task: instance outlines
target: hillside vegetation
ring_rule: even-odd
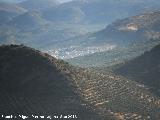
[[[142,55],[134,59],[119,65],[116,67],[114,69],[115,72],[122,75],[134,80],[138,82],[146,85],[150,87],[150,89],[159,94],[160,82],[159,80],[160,76],[160,45],[158,45],[151,50],[146,52]]]
[[[159,98],[154,95],[147,90],[148,87],[142,86],[138,83],[125,78],[120,76],[117,76],[112,73],[102,74],[88,69],[76,68],[71,66],[63,61],[58,60],[54,58],[47,54],[42,53],[39,51],[23,46],[12,45],[10,46],[0,46],[0,80],[1,84],[0,89],[1,99],[1,113],[22,114],[49,114],[54,113],[61,114],[77,114],[80,120],[83,119],[89,120],[92,119],[98,120],[103,119],[113,119],[117,120],[122,119],[133,120],[140,119],[138,120],[147,119],[159,119],[159,113],[160,103]]]
[[[1,109],[0,113],[4,115],[27,115],[31,117],[31,115],[45,115],[43,116],[52,115],[67,115],[72,114],[77,116],[79,120],[85,119],[84,120],[92,119],[96,120],[101,118],[89,108],[82,106],[85,102],[80,98],[76,91],[75,87],[70,79],[56,66],[56,64],[61,65],[66,64],[63,62],[61,62],[47,55],[33,49],[21,46],[10,45],[12,46],[1,46],[0,49],[0,97],[1,95],[0,102]]]

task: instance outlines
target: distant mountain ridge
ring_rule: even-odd
[[[22,9],[26,12],[14,13],[13,16],[10,12],[6,14],[6,12],[2,11],[2,16],[7,16],[0,18],[5,23],[1,22],[0,37],[0,44],[12,44],[10,43],[22,44],[46,51],[51,51],[50,54],[58,51],[64,59],[68,53],[64,51],[63,47],[69,51],[71,51],[74,47],[76,55],[71,56],[71,58],[76,56],[78,60],[80,55],[84,55],[88,52],[91,53],[95,53],[85,49],[89,48],[107,45],[111,45],[116,46],[112,56],[110,52],[111,57],[117,56],[119,57],[112,60],[118,62],[121,55],[117,54],[120,50],[124,56],[125,52],[123,50],[133,51],[135,57],[136,52],[139,54],[146,50],[147,44],[145,47],[145,42],[149,43],[149,49],[155,45],[159,42],[160,32],[159,24],[160,20],[159,18],[160,14],[158,10],[154,11],[152,10],[158,9],[159,3],[157,0],[152,1],[150,0],[145,1],[143,0],[140,1],[136,0],[132,1],[122,0],[118,1],[114,0],[104,1],[106,0],[80,1],[79,0],[60,4],[54,3],[54,1],[48,0],[49,1],[40,0],[40,2],[29,0],[27,0],[16,5],[12,3],[7,9],[11,9],[12,12],[12,7],[15,6]],[[100,53],[98,59],[91,59],[95,65],[99,65],[99,61],[103,64],[108,64],[108,60],[103,58],[108,58],[105,52],[101,53],[99,50]],[[107,19],[116,19],[123,18],[126,16],[131,16],[133,14],[126,15],[128,12],[139,15],[119,20],[117,20],[105,28],[107,22],[107,21],[113,21]],[[93,54],[94,57],[90,56],[85,59],[82,63],[85,62],[85,67],[90,57],[91,58],[95,58],[96,54]],[[143,45],[143,50],[139,49],[135,52],[136,45],[140,49],[139,45]],[[112,6],[114,9],[114,15],[110,13]],[[26,9],[22,8],[21,6],[24,2],[26,6]],[[39,9],[41,5],[46,7],[45,8]],[[77,54],[77,50],[78,51],[82,52],[82,54]],[[132,49],[127,48],[125,47],[129,45]],[[72,59],[71,61],[78,63],[77,61]],[[28,9],[26,4],[29,4],[28,7],[33,7]],[[118,13],[122,13],[126,14],[124,15]],[[124,9],[127,13],[124,13]],[[91,61],[89,65],[92,65]],[[101,62],[101,57],[103,60]],[[117,18],[112,17],[116,16]],[[35,12],[35,8],[37,11]],[[137,11],[137,13],[133,12]],[[79,62],[81,65],[81,61]],[[104,28],[103,30],[100,29]]]
[[[42,25],[45,25],[47,22],[41,17],[40,13],[36,12],[25,12],[25,13],[16,17],[11,21],[8,23],[10,26],[13,26],[22,30],[26,29],[26,31],[29,27],[29,29],[39,27]]]
[[[0,2],[0,10],[9,12],[18,13],[25,12],[26,10],[24,8],[20,7],[15,4],[3,2]]]
[[[1,22],[3,29],[7,31],[4,34],[3,30],[0,30],[1,38],[1,43],[14,43],[10,41],[15,41],[16,44],[21,43],[32,46],[32,47],[41,48],[45,49],[44,45],[48,45],[50,49],[55,49],[54,43],[58,44],[59,49],[62,46],[69,47],[73,45],[74,43],[79,45],[82,44],[87,46],[91,45],[95,43],[95,45],[113,41],[118,38],[121,37],[120,39],[127,39],[132,36],[133,38],[136,36],[140,39],[144,36],[139,34],[143,34],[142,31],[136,32],[132,32],[116,31],[112,32],[108,30],[109,28],[100,31],[93,34],[91,32],[99,30],[103,28],[107,24],[118,19],[137,14],[141,13],[138,7],[142,8],[142,13],[146,11],[145,9],[150,12],[158,8],[159,2],[158,4],[157,0],[151,2],[150,0],[146,1],[147,2],[141,1],[128,1],[124,0],[120,1],[111,0],[107,1],[102,0],[98,1],[99,0],[89,1],[82,1],[80,0],[59,4],[55,1],[49,0],[41,0],[38,2],[35,0],[26,0],[15,5],[23,10],[25,7],[25,13],[13,15],[9,13],[3,12],[2,15],[7,17],[1,17],[3,22]],[[158,32],[150,31],[144,34],[149,37],[156,37],[160,34]],[[27,20],[29,22],[22,22],[28,16],[32,15],[31,19]],[[133,12],[137,10],[137,13],[129,14],[124,12]],[[15,4],[9,2],[9,4],[14,6]],[[35,15],[35,10],[39,12],[39,13]],[[132,29],[136,29],[131,26],[129,27]],[[108,11],[113,11],[112,14]],[[119,14],[119,12],[124,14],[126,15]],[[97,25],[102,27],[95,27]],[[88,35],[82,36],[84,34]],[[37,21],[37,23],[33,21]],[[112,23],[115,24],[116,22]],[[9,7],[12,8],[12,6]],[[134,8],[134,10],[131,9]]]
[[[26,0],[0,0],[0,2],[7,2],[14,3],[18,3]]]
[[[115,42],[120,43],[124,45],[129,43],[129,44],[138,42],[149,39],[158,39],[160,36],[160,30],[159,26],[160,22],[160,11],[155,11],[153,12],[149,12],[145,14],[142,14],[124,19],[116,21],[106,27],[107,28],[103,30],[96,33],[89,37],[95,37],[95,39],[93,39],[93,42],[97,40],[97,42]]]
[[[11,18],[15,18],[14,17],[24,13],[25,12],[27,11],[23,8],[21,7],[20,7],[15,4],[6,3],[4,2],[0,2],[0,17],[1,15],[0,20],[0,25],[4,25],[3,24],[8,22],[9,21],[13,19]]]
[[[144,0],[139,1],[137,0],[132,1],[124,0],[118,0],[120,1],[114,0],[106,0],[108,1],[102,0],[75,0],[77,1],[66,2],[68,3],[60,4],[58,7],[58,9],[50,9],[45,12],[45,16],[48,20],[55,21],[56,19],[59,20],[65,21],[67,15],[68,17],[73,11],[71,10],[73,7],[78,9],[78,12],[77,11],[78,16],[80,20],[79,23],[89,23],[93,24],[98,23],[103,23],[107,24],[112,22],[118,19],[122,19],[127,17],[142,13],[146,11],[150,11],[159,9],[160,4],[159,4],[158,0],[151,1],[151,0],[144,1]],[[65,16],[60,16],[56,15],[56,17],[51,13],[59,13],[64,15]],[[72,20],[73,18],[71,17],[68,19]],[[79,12],[81,12],[81,14],[79,17]],[[112,12],[112,13],[110,12],[111,10]],[[65,11],[64,9],[65,7]],[[119,14],[120,13],[122,14]]]
[[[132,41],[140,41],[144,39],[156,39],[160,37],[160,30],[159,26],[160,22],[160,11],[157,11],[153,12],[148,12],[148,13],[135,16],[127,18],[127,19],[117,21],[108,26],[107,27],[107,28],[102,31],[102,34],[106,34],[106,37],[108,37],[108,39],[117,40],[123,40],[123,42]]]
[[[48,8],[53,7],[59,4],[58,1],[54,0],[37,0],[39,1],[35,0],[26,0],[21,2],[18,4],[18,5],[30,11],[42,11]]]
[[[102,52],[85,56],[75,58],[68,60],[69,62],[74,64],[75,65],[86,66],[92,67],[93,64],[95,66],[93,67],[105,66],[103,65],[109,66],[116,63],[125,61],[129,59],[131,59],[142,54],[143,53],[147,50],[149,50],[160,43],[160,26],[159,28],[160,20],[160,11],[153,11],[155,12],[150,12],[143,14],[116,21],[109,25],[104,29],[100,31],[77,37],[74,38],[68,41],[68,44],[72,44],[76,45],[81,44],[84,46],[93,46],[98,45],[111,44],[116,46],[116,48],[109,52]]]

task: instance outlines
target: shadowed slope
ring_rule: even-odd
[[[80,120],[110,120],[114,119],[119,120],[123,119],[130,120],[136,120],[138,117],[138,120],[149,119],[159,119],[159,114],[160,102],[158,98],[149,92],[148,92],[147,88],[135,82],[129,80],[120,76],[116,76],[111,73],[102,74],[89,70],[79,68],[75,68],[69,65],[63,61],[58,60],[52,57],[47,54],[42,53],[33,49],[22,46],[15,46],[4,46],[0,47],[0,69],[0,90],[1,100],[0,98],[1,113],[22,114],[45,114],[76,114]]]
[[[150,87],[158,92],[160,87],[160,79],[159,81],[160,75],[160,45],[159,45],[155,47],[150,51],[146,52],[142,55],[136,58],[121,65],[117,68],[116,67],[115,72],[116,72],[120,74],[129,77],[127,78],[131,78]]]
[[[88,120],[89,119],[96,119],[94,120],[101,119],[97,115],[89,110],[86,106],[82,106],[83,101],[78,95],[71,79],[66,75],[54,64],[58,64],[58,66],[63,66],[64,62],[61,62],[53,58],[48,55],[42,54],[41,52],[22,46],[11,46],[1,46],[0,49],[0,97],[1,95],[0,102],[0,114],[19,115],[17,114],[24,115],[61,115],[66,115],[70,114],[77,115],[80,120],[84,119]]]

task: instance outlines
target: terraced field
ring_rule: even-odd
[[[159,112],[160,105],[160,101],[157,97],[152,94],[148,92],[147,88],[129,80],[120,76],[116,76],[110,73],[109,75],[98,74],[93,72],[93,73],[87,72],[89,71],[84,71],[81,76],[85,76],[86,74],[86,78],[79,78],[78,85],[80,89],[82,97],[90,104],[94,107],[97,112],[107,117],[109,113],[114,116],[118,118],[124,118],[122,119],[132,120],[136,119],[140,120],[145,119],[159,119],[159,115],[160,111]],[[79,72],[76,73],[79,74]],[[88,78],[87,80],[85,79]]]

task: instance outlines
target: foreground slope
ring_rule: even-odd
[[[159,119],[160,115],[160,100],[154,95],[149,92],[146,87],[134,82],[120,76],[117,76],[111,73],[102,74],[97,72],[80,68],[76,68],[69,65],[46,54],[40,52],[33,49],[22,46],[10,45],[12,46],[0,46],[0,77],[1,111],[2,114],[24,114],[28,115],[33,114],[42,114],[46,115],[51,114],[76,114],[80,120],[84,119],[89,120],[99,120],[103,119],[112,120],[126,119],[128,120]]]
[[[122,64],[115,69],[115,73],[116,72],[122,75],[126,76],[135,80],[138,82],[142,83],[149,86],[150,87],[154,90],[159,93],[160,83],[160,51],[160,45],[159,45],[155,47],[150,51],[145,52],[144,54],[138,57],[123,64]]]
[[[70,79],[54,64],[58,64],[58,66],[62,66],[64,63],[57,60],[51,57],[33,49],[22,46],[1,46],[0,49],[0,97],[1,95],[0,102],[1,109],[0,114],[7,115],[46,115],[68,115],[70,114],[77,115],[78,119],[82,120],[83,119],[101,119],[97,115],[84,106],[82,106],[82,99],[76,94],[76,90],[77,91],[72,83],[71,79]]]

